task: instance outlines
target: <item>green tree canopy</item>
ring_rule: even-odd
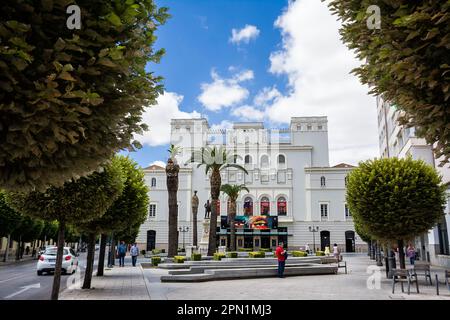
[[[119,196],[123,190],[124,182],[124,178],[119,164],[113,161],[105,167],[105,169],[95,172],[88,176],[66,182],[63,187],[50,187],[44,192],[35,191],[27,193],[13,192],[9,192],[6,198],[8,204],[19,212],[35,217],[41,218],[47,221],[52,221],[56,220],[60,223],[71,224],[76,225],[86,221],[92,220],[103,215],[106,211]]]
[[[370,160],[359,163],[359,167],[352,171],[348,176],[347,193],[346,198],[356,226],[362,226],[362,232],[380,240],[390,241],[411,239],[433,228],[443,215],[445,202],[445,188],[441,183],[441,178],[432,167],[419,160],[412,160],[410,157],[406,159],[391,158]]]
[[[6,203],[5,196],[4,192],[0,191],[0,237],[7,236],[11,234],[15,229],[19,228],[20,224],[22,220],[22,216],[18,212],[13,209]]]
[[[401,119],[401,123],[416,127],[418,136],[424,137],[430,145],[437,142],[436,149],[437,158],[444,154],[446,162],[450,156],[450,62],[450,1],[364,0],[332,0],[329,4],[330,10],[342,20],[341,37],[349,48],[354,50],[363,62],[362,66],[352,71],[359,76],[362,83],[372,86],[371,93],[379,95],[405,112]],[[381,20],[381,29],[368,29],[367,21],[374,12],[366,9],[375,4],[380,8]]]
[[[92,0],[3,0],[0,16],[0,186],[11,191],[43,191],[49,186],[61,186],[68,180],[91,173],[121,149],[139,147],[139,142],[133,141],[133,135],[147,128],[140,122],[145,107],[156,103],[156,98],[162,91],[161,78],[146,70],[147,63],[158,63],[165,50],[153,50],[156,39],[156,30],[168,19],[167,8],[157,8],[153,0],[130,0],[124,1]],[[70,29],[65,25],[70,15],[65,12],[70,4],[77,4],[81,11],[81,29]]]

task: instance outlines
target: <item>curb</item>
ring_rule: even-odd
[[[143,277],[146,288],[148,294],[149,300],[153,300],[151,299],[150,288],[150,284],[149,280],[145,277],[144,272],[144,270],[141,264],[139,264],[139,265],[141,271],[142,277]]]

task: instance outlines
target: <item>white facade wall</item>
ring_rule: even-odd
[[[261,123],[237,123],[231,132],[209,130],[206,119],[173,120],[171,130],[172,142],[182,147],[182,152],[178,160],[180,166],[178,199],[179,203],[179,226],[187,225],[191,228],[185,235],[185,245],[192,243],[192,225],[191,198],[195,189],[199,198],[198,221],[198,239],[201,238],[204,205],[210,194],[209,179],[205,174],[205,167],[184,163],[190,158],[192,150],[203,145],[196,140],[201,139],[207,140],[209,144],[234,143],[233,148],[243,158],[238,160],[248,171],[248,175],[231,168],[222,172],[222,184],[245,184],[249,189],[249,193],[243,192],[237,200],[237,215],[243,215],[243,206],[245,197],[251,197],[253,201],[253,215],[260,215],[260,199],[266,196],[270,202],[270,215],[277,215],[277,200],[281,195],[287,200],[287,215],[278,217],[279,227],[288,227],[288,248],[295,248],[309,244],[312,248],[313,236],[308,227],[314,225],[320,228],[319,233],[315,234],[316,244],[320,246],[320,231],[330,231],[331,246],[335,241],[345,252],[345,231],[354,231],[353,221],[345,218],[345,177],[352,168],[329,168],[327,121],[325,117],[292,118],[290,128],[277,131],[264,130]],[[144,169],[147,184],[151,186],[151,178],[157,178],[157,187],[152,187],[149,193],[150,203],[157,204],[156,218],[149,218],[141,227],[137,241],[142,248],[146,247],[148,229],[156,231],[156,248],[167,248],[168,236],[168,210],[165,169],[154,167]],[[320,219],[320,202],[329,202],[329,218],[326,222]],[[222,193],[220,199],[220,215],[226,215],[227,199]],[[366,248],[365,243],[355,234],[355,244],[358,251]],[[266,154],[271,162],[266,169],[261,160]],[[320,187],[320,176],[326,176],[326,187]],[[278,164],[278,155],[284,155],[285,164]],[[250,155],[252,159],[251,164],[244,164],[246,155]],[[183,236],[179,234],[179,245],[181,248]]]

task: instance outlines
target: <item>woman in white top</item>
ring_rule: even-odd
[[[333,254],[335,258],[339,261],[339,253],[340,255],[339,249],[336,243],[335,243],[333,247]]]

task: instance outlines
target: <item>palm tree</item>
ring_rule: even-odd
[[[247,170],[240,165],[236,164],[236,159],[241,157],[227,150],[223,147],[211,147],[202,147],[200,151],[194,151],[190,160],[190,162],[198,162],[197,168],[205,164],[205,172],[206,174],[210,173],[210,184],[212,204],[210,222],[210,226],[208,250],[208,255],[211,256],[216,252],[216,239],[217,217],[217,204],[220,193],[221,183],[221,178],[220,171],[227,168],[233,167],[243,171],[248,174]]]
[[[229,198],[230,204],[228,212],[228,218],[230,226],[230,243],[229,247],[231,251],[236,251],[236,234],[235,227],[236,205],[236,201],[239,195],[242,190],[249,192],[249,190],[244,184],[238,185],[234,185],[226,184],[221,187],[221,191],[226,194]]]
[[[177,228],[178,222],[178,207],[177,202],[178,180],[179,166],[176,160],[176,156],[179,152],[179,147],[172,144],[169,150],[169,156],[166,167],[166,176],[168,195],[169,214],[168,225],[168,257],[172,257],[177,254],[178,246],[178,232]]]

